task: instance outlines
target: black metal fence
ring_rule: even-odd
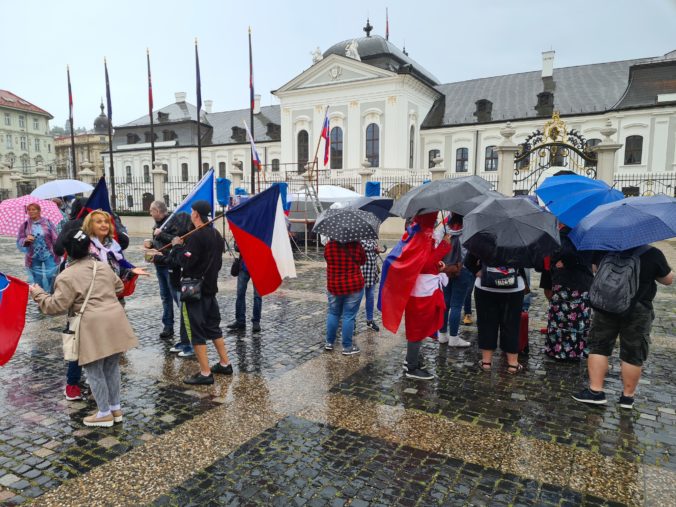
[[[148,182],[141,178],[115,178],[115,185],[116,207],[115,211],[119,213],[148,211],[151,203],[155,200],[152,181]]]
[[[676,197],[676,172],[663,172],[661,173],[620,174],[614,175],[614,187],[622,192],[626,197],[635,196],[647,196],[661,194]]]

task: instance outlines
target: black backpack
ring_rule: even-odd
[[[614,314],[625,314],[632,306],[633,300],[638,291],[640,271],[640,256],[648,250],[651,246],[644,245],[628,251],[608,253],[603,257],[589,290],[589,297],[592,308]]]

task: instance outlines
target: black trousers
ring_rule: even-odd
[[[499,337],[500,347],[506,353],[518,353],[519,330],[523,299],[523,291],[516,292],[502,293],[488,291],[477,288],[475,292],[475,300],[476,304],[479,348],[483,350],[493,350],[497,348]]]

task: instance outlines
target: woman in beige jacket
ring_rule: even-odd
[[[95,262],[97,269],[91,295],[80,321],[79,364],[85,368],[92,392],[98,407],[98,412],[84,418],[83,423],[87,426],[111,427],[116,422],[121,422],[123,417],[120,404],[120,378],[119,361],[121,353],[137,345],[138,341],[122,307],[118,302],[116,293],[123,291],[123,284],[107,263],[94,259],[88,253],[91,239],[81,231],[76,229],[66,240],[66,249],[73,261],[55,280],[54,291],[52,296],[36,285],[31,286],[31,294],[44,314],[75,313],[81,308],[92,281],[93,269]]]

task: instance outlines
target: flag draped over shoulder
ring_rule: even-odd
[[[295,265],[285,219],[279,186],[273,186],[226,212],[227,220],[241,254],[242,258],[257,291],[262,296],[272,293],[281,285],[283,279],[287,277],[296,277]]]
[[[198,200],[204,200],[210,203],[212,211],[211,214],[212,219],[214,216],[215,203],[214,194],[214,170],[212,167],[203,177],[164,223],[160,228],[160,230],[164,229],[178,213],[186,213],[190,214],[192,210],[191,205]]]
[[[385,328],[394,333],[398,330],[403,314],[417,278],[426,262],[430,250],[429,241],[429,236],[424,233],[420,224],[413,224],[395,247],[388,255],[383,263],[378,300],[378,308],[382,314],[382,321]]]
[[[0,273],[0,366],[6,364],[12,357],[18,345],[19,339],[24,329],[26,309],[28,297],[28,284],[13,277]]]

